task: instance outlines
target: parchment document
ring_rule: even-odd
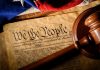
[[[5,44],[5,41],[4,41],[4,34],[3,33],[0,33],[0,70],[8,70],[9,69],[9,62],[8,62],[7,50],[6,50],[7,49]],[[14,67],[16,67],[14,66]],[[14,68],[14,69],[16,69]]]
[[[60,50],[65,48],[66,47],[67,47],[73,43],[72,38],[72,27],[75,20],[80,13],[81,12],[75,11],[75,12],[63,13],[66,11],[63,11],[62,15],[61,13],[56,15],[53,15],[46,17],[31,19],[15,22],[7,24],[4,27],[4,34],[3,32],[4,36],[5,42],[7,48],[7,52],[9,64],[10,68],[11,66],[12,68],[13,64],[16,64],[15,68],[20,68],[25,66],[33,62],[35,62],[42,58],[47,56],[48,55],[52,54]],[[13,67],[12,69],[14,69]]]
[[[70,13],[66,14],[58,15],[55,16],[45,17],[33,19],[26,20],[12,23],[8,24],[7,23],[4,27],[4,35],[6,35],[5,37],[7,46],[12,49],[14,49],[9,51],[13,51],[13,53],[9,53],[15,57],[18,67],[19,68],[20,68],[27,65],[40,59],[44,57],[60,50],[72,44],[72,39],[71,35],[72,35],[71,31],[72,29],[72,25],[74,21],[77,16],[77,13]],[[10,59],[11,61],[11,58]]]

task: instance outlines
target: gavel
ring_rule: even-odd
[[[83,38],[79,40],[77,46],[79,47],[77,48],[83,49],[87,49],[88,50],[86,54],[90,57],[95,58],[100,58],[100,11],[98,11],[92,14],[88,17],[86,18],[85,22],[85,26],[89,27],[89,30],[88,35],[84,36]]]
[[[19,70],[28,70],[40,68],[38,67],[41,66],[45,65],[53,60],[55,60],[63,55],[65,55],[65,53],[71,54],[69,53],[72,51],[80,51],[84,54],[89,57],[94,58],[100,59],[100,10],[99,12],[98,10],[100,9],[100,8],[98,9],[97,8],[97,11],[94,11],[91,13],[90,13],[88,17],[86,17],[84,22],[80,20],[77,19],[75,20],[77,20],[74,25],[73,28],[73,33],[74,37],[73,35],[74,44],[70,45],[70,46],[63,49],[57,52],[42,59],[34,63],[29,64],[29,65],[22,68]],[[84,30],[88,31],[87,32],[86,34],[81,36],[81,37],[78,35],[81,35],[82,32],[79,31],[82,31],[82,30],[79,29],[81,28],[82,29],[82,26],[84,28],[84,25],[86,29],[84,29],[83,30],[84,33]],[[81,21],[83,24],[80,24],[79,21]],[[86,13],[85,11],[85,13],[83,12],[85,15]],[[85,17],[81,18],[81,19],[85,19],[83,18]],[[78,36],[80,37],[78,38],[77,38]],[[78,18],[80,19],[80,17]],[[90,10],[91,12],[91,9]],[[78,26],[79,25],[79,28]],[[81,25],[81,27],[80,26]]]

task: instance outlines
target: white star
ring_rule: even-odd
[[[21,5],[24,6],[24,0],[14,0],[12,1],[16,2],[20,1]]]

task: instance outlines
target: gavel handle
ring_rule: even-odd
[[[47,55],[49,56],[42,58],[44,59],[41,59],[38,61],[34,63],[29,64],[29,65],[19,69],[22,70],[31,70],[36,69],[41,66],[45,65],[54,60],[55,60],[60,57],[66,54],[67,54],[72,55],[70,53],[74,51],[76,52],[77,49],[76,48],[74,45],[75,44],[73,44],[69,46],[51,55]],[[66,56],[67,56],[68,55],[66,55]]]

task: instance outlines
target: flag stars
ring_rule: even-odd
[[[24,5],[24,0],[13,0],[13,2],[20,2],[23,7]]]

